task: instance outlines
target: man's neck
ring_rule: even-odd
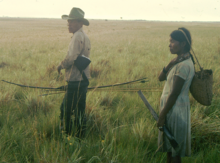
[[[78,28],[76,32],[73,33],[73,34],[80,30],[81,28],[82,30],[82,26]]]

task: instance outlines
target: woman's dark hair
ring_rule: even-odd
[[[185,52],[189,52],[193,62],[195,65],[194,59],[191,53],[190,52],[191,47],[192,43],[190,31],[183,27],[180,28],[177,29],[179,30],[174,30],[170,35],[171,38],[177,41],[182,42],[186,42],[186,44],[184,48]]]

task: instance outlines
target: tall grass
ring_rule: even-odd
[[[40,90],[21,88],[1,82],[0,89],[0,162],[86,162],[90,163],[101,162],[117,163],[122,162],[136,163],[148,162],[152,163],[165,162],[166,154],[156,152],[157,148],[157,132],[156,123],[138,96],[136,92],[119,92],[111,90],[99,91],[88,91],[86,112],[87,116],[87,130],[85,138],[80,140],[75,137],[66,137],[61,134],[59,128],[59,109],[64,93],[47,96],[38,96],[47,92]],[[83,28],[90,38],[92,46],[91,57],[91,75],[90,86],[95,86],[123,82],[144,77],[148,78],[149,82],[120,86],[124,88],[135,88],[142,89],[146,88],[163,89],[164,82],[158,82],[157,77],[162,68],[174,57],[169,52],[168,47],[169,35],[173,30],[183,26],[189,29],[192,35],[194,51],[197,55],[202,66],[207,69],[212,69],[214,73],[214,82],[213,89],[214,95],[212,105],[208,107],[200,105],[190,96],[191,107],[192,137],[192,157],[184,158],[182,162],[205,162],[220,162],[220,109],[220,90],[219,45],[218,41],[220,32],[220,23],[160,22],[128,21],[113,21],[91,20],[91,25]],[[0,69],[1,79],[27,85],[55,87],[65,85],[64,76],[59,76],[56,71],[56,67],[66,54],[71,37],[67,30],[65,21],[53,19],[0,19]],[[145,92],[145,96],[158,113],[161,92]]]

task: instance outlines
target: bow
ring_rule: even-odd
[[[48,90],[61,91],[65,91],[67,87],[67,85],[61,86],[56,88],[50,87],[40,87],[25,85],[15,83],[4,80],[0,80],[2,81],[10,84],[16,85],[22,87],[30,88],[43,89]],[[110,85],[98,86],[92,87],[88,87],[88,89],[93,89],[102,88],[111,87],[123,85],[129,84],[133,83],[138,82],[144,83],[148,81],[144,80],[148,78],[142,78],[140,79],[139,79],[127,82],[114,84]]]

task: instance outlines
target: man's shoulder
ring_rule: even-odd
[[[83,33],[82,29],[78,30],[78,31],[74,33],[73,38],[74,39],[79,40],[83,40],[84,36],[84,31]]]
[[[81,42],[88,42],[86,43],[90,42],[90,40],[84,31],[82,29],[80,30],[79,30],[75,33],[74,34],[72,38],[72,41],[76,42],[74,41]]]

